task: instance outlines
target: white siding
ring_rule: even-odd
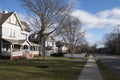
[[[15,16],[16,15],[12,15],[12,16],[8,18],[6,22],[2,25],[2,38],[11,39],[21,40],[26,39],[26,35],[27,37],[28,39],[29,34],[30,33],[26,31],[22,31],[21,28],[21,26],[19,25],[17,20]],[[17,21],[17,22],[16,23],[16,21]]]
[[[46,41],[45,44],[45,46],[56,46],[56,45],[54,41]]]
[[[8,39],[23,40],[27,38],[29,34],[29,32],[23,30],[23,25],[20,24],[22,23],[19,23],[19,21],[15,13],[14,13],[6,20],[8,21],[6,21],[2,24],[0,30],[1,28],[0,33],[2,33],[2,38]],[[17,51],[13,52],[11,48],[11,51],[7,51],[7,50],[2,53],[3,56],[22,56],[25,51],[20,50],[22,51]],[[28,47],[28,51],[30,49],[30,45],[26,42],[25,42],[21,45],[27,45]],[[20,27],[22,26],[22,28]]]
[[[30,33],[25,31],[21,31],[22,35],[21,33],[21,39],[26,39],[27,38],[28,40],[28,35],[29,37]],[[27,36],[26,37],[26,35],[27,35]]]
[[[21,39],[21,28],[19,26],[10,24],[6,22],[7,23],[3,24],[2,29],[2,38],[16,39]]]

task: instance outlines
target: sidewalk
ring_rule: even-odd
[[[95,60],[92,55],[91,55],[88,60],[81,73],[79,77],[78,76],[78,80],[103,80],[103,79],[96,64],[95,61]]]

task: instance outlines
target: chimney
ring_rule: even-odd
[[[8,13],[8,11],[6,10],[4,10],[3,13],[4,14]]]

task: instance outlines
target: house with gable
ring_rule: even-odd
[[[47,36],[49,37],[46,37],[45,42],[45,50],[46,54],[49,53],[47,54],[52,53],[56,53],[58,50],[57,46],[56,48],[56,43],[55,39],[51,36]],[[39,44],[39,39],[40,39],[37,32],[36,33],[30,34],[29,39],[30,41],[34,43]]]
[[[8,13],[7,11],[3,11],[3,13],[0,13],[0,56],[3,58],[16,59],[25,58],[29,59],[35,56],[38,56],[39,54],[38,50],[39,46],[39,45],[36,44],[31,42],[28,40],[28,36],[30,35],[31,30],[26,22],[22,21],[21,21],[16,12],[10,12]]]

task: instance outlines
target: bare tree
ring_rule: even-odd
[[[120,52],[120,29],[119,25],[115,27],[111,33],[107,34],[106,33],[105,40],[105,46],[108,50],[108,53],[115,54],[119,54]]]
[[[116,33],[116,43],[115,41],[116,45],[116,54],[120,54],[120,25],[117,25],[114,30],[114,33]]]
[[[45,50],[44,52],[45,48],[44,50],[45,46],[44,48],[45,44],[45,38],[51,34],[56,30],[58,29],[61,24],[60,24],[64,18],[64,12],[65,14],[66,10],[69,10],[68,7],[67,3],[66,3],[62,0],[21,0],[22,3],[25,8],[34,14],[33,21],[32,20],[33,24],[33,25],[36,30],[37,32],[38,30],[39,38],[40,43],[39,41],[39,43],[41,47],[39,49],[39,54],[43,54],[43,59],[45,59]]]
[[[76,46],[81,44],[80,41],[82,42],[84,38],[84,35],[82,34],[84,34],[81,30],[81,23],[79,19],[68,14],[67,13],[66,17],[62,23],[62,26],[60,30],[57,30],[57,32],[62,38],[64,42],[69,44],[69,51],[71,54],[72,59],[73,57],[73,53],[76,51],[74,51]]]

